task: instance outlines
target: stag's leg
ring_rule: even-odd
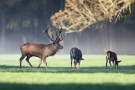
[[[47,68],[47,64],[46,59],[47,58],[43,59],[44,64],[46,65],[46,70]]]
[[[42,63],[42,59],[40,57],[38,68],[39,68]]]
[[[25,57],[27,55],[22,54],[21,58],[20,59],[20,68],[22,68],[22,64],[21,66],[22,61]]]
[[[112,68],[113,68],[111,64],[111,61],[109,61],[109,63],[111,67]]]
[[[28,54],[26,59],[27,63],[31,66],[31,69],[33,67],[29,61],[30,57]]]

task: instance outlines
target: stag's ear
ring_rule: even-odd
[[[121,61],[118,61],[119,64],[122,60],[119,60]]]

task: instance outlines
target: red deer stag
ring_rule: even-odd
[[[48,28],[49,29],[48,27],[46,31],[43,31],[43,34],[46,34],[47,36],[53,43],[47,45],[41,44],[26,43],[20,46],[20,48],[22,55],[20,59],[20,69],[22,66],[22,61],[26,56],[26,60],[31,67],[33,67],[29,61],[30,57],[35,56],[40,58],[39,64],[38,67],[39,68],[42,62],[43,59],[43,61],[46,66],[47,69],[47,64],[46,59],[48,56],[52,56],[56,54],[57,51],[58,53],[59,49],[63,49],[63,46],[62,46],[58,43],[63,40],[62,33],[62,29],[55,30],[56,39],[54,41],[53,38],[53,34],[51,38],[48,32]]]

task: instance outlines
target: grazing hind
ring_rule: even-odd
[[[85,59],[82,58],[82,53],[80,49],[79,51],[79,49],[75,47],[71,49],[70,52],[71,64],[71,69],[72,67],[72,61],[74,58],[74,65],[76,69],[76,65],[79,64],[79,67],[77,68],[80,68],[80,61]]]
[[[109,63],[111,66],[112,69],[114,66],[115,69],[118,68],[118,63],[122,62],[120,61],[122,60],[118,61],[117,58],[117,54],[116,53],[111,51],[107,51],[106,54],[106,67],[107,69],[107,64],[109,60]],[[113,62],[113,66],[112,68],[111,61]]]

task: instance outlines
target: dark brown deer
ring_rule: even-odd
[[[70,51],[71,65],[71,69],[72,67],[72,62],[74,58],[74,67],[77,68],[76,65],[78,64],[79,66],[78,68],[80,68],[80,65],[81,60],[85,60],[82,58],[82,54],[81,50],[75,47],[73,47],[73,49],[72,47]]]
[[[107,69],[107,64],[109,60],[109,63],[112,69],[114,66],[115,69],[118,68],[118,63],[122,62],[120,61],[122,60],[118,61],[117,58],[117,54],[116,53],[111,51],[107,51],[106,54],[106,67]],[[111,61],[113,62],[113,66],[112,68]]]
[[[31,67],[33,67],[29,61],[30,57],[35,56],[40,58],[39,64],[38,67],[39,68],[42,62],[43,61],[46,66],[47,69],[47,64],[46,59],[48,56],[52,56],[56,54],[57,51],[58,53],[59,49],[63,49],[63,46],[62,46],[58,43],[63,40],[62,33],[62,29],[55,30],[56,39],[54,41],[53,38],[53,34],[51,38],[48,32],[48,28],[49,29],[48,27],[46,31],[43,31],[43,34],[46,34],[47,36],[53,43],[47,45],[41,44],[26,43],[20,46],[20,48],[22,55],[20,59],[20,69],[22,66],[22,61],[26,56],[26,60]]]

